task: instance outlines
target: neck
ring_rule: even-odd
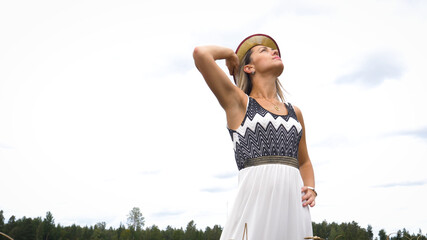
[[[274,99],[278,99],[277,94],[276,81],[277,77],[270,78],[266,78],[254,77],[252,81],[253,84],[252,89],[250,96],[257,98]]]

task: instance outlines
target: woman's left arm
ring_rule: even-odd
[[[317,195],[314,189],[315,187],[315,181],[313,167],[309,157],[307,148],[306,139],[306,134],[304,122],[303,117],[301,111],[297,106],[293,106],[295,110],[298,120],[302,126],[302,136],[299,144],[298,153],[299,168],[300,172],[304,185],[301,191],[305,193],[302,198],[304,208],[307,204],[314,208],[315,204],[315,199]]]

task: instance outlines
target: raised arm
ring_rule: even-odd
[[[237,72],[238,64],[238,58],[232,49],[218,46],[199,46],[194,49],[193,56],[196,66],[203,76],[207,84],[218,100],[220,104],[227,113],[227,117],[235,111],[240,111],[242,107],[245,109],[246,96],[239,88],[232,83],[224,71],[217,65],[216,60],[225,59],[230,75]]]

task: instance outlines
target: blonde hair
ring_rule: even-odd
[[[239,70],[236,80],[236,85],[248,95],[249,95],[252,90],[252,76],[244,71],[244,68],[246,65],[251,63],[251,59],[252,49],[249,49],[245,55],[240,61]],[[281,100],[282,102],[286,102],[283,92],[283,87],[278,78],[276,78],[276,83],[275,81],[277,95]]]

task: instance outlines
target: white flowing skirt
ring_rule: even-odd
[[[297,168],[281,164],[267,164],[250,167],[240,170],[238,178],[239,180],[239,185],[235,201],[222,233],[220,240],[242,240],[244,230],[246,222],[247,226],[248,240],[300,240],[312,236],[312,226],[309,207],[303,207],[301,188],[303,184],[299,170]]]

